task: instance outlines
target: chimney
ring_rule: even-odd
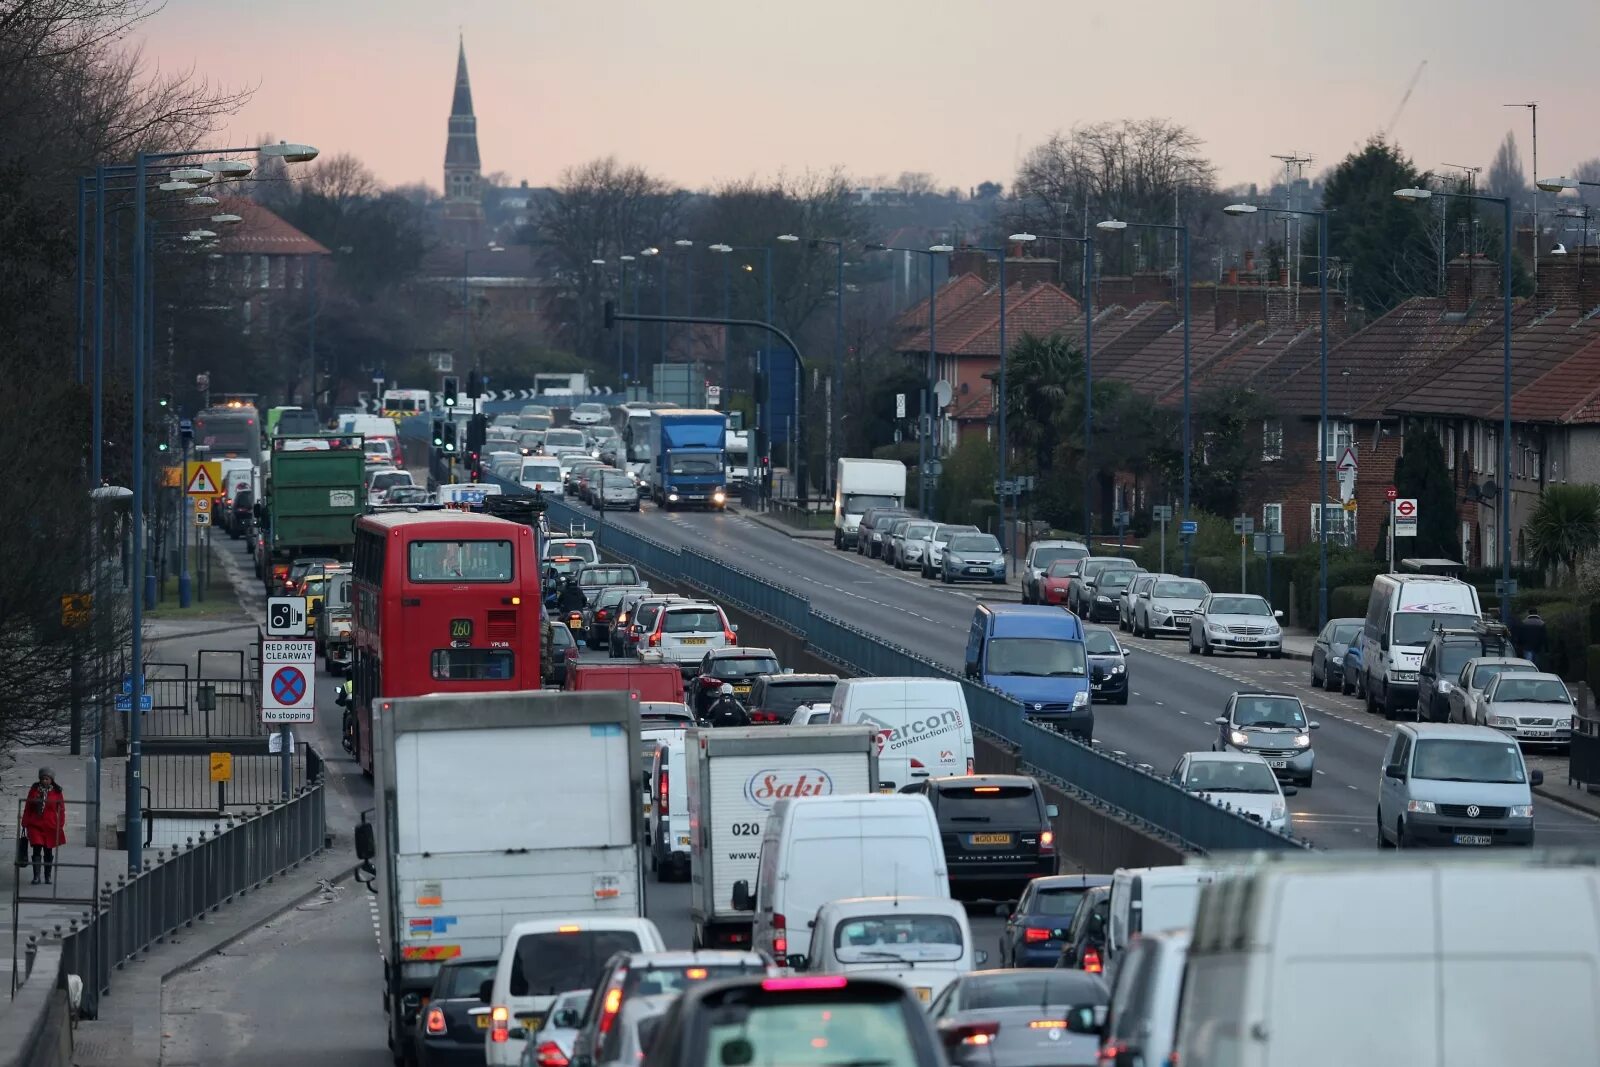
[[[1279,286],[1286,288],[1289,286],[1290,278],[1290,270],[1286,267],[1282,267],[1279,272]]]
[[[1227,279],[1226,284],[1230,286],[1237,286],[1239,282],[1239,269],[1236,267],[1229,267],[1227,274]]]
[[[994,281],[994,272],[992,264],[987,254],[981,251],[968,248],[962,248],[950,254],[949,267],[949,276],[954,278],[967,273],[975,274],[987,282]]]
[[[1541,259],[1537,282],[1540,305],[1547,308],[1574,308],[1585,313],[1600,305],[1600,247],[1574,248],[1564,255],[1550,255]]]
[[[1248,275],[1253,273],[1255,269],[1255,259],[1253,249],[1246,249],[1244,255],[1243,272]]]
[[[1026,290],[1040,283],[1047,282],[1054,284],[1059,284],[1059,262],[1053,259],[1035,258],[1008,258],[1006,265],[1006,277],[1008,288],[1019,287]]]
[[[1471,255],[1461,254],[1447,264],[1446,303],[1446,313],[1466,314],[1479,301],[1498,296],[1501,282],[1500,268],[1480,253]]]

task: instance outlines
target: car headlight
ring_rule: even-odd
[[[723,504],[726,498],[724,493],[720,488],[712,494],[712,499],[715,504]]]
[[[1516,818],[1532,818],[1534,813],[1532,804],[1526,805],[1513,805],[1509,807],[1508,812],[1509,817]]]
[[[678,494],[675,492],[669,492],[667,499],[671,502],[677,502],[679,498]]]
[[[1274,804],[1270,812],[1269,820],[1274,822],[1279,821],[1285,818],[1286,812],[1285,806],[1281,804]]]
[[[1570,730],[1572,726],[1572,719],[1570,718],[1557,719],[1555,725],[1557,729]]]
[[[1514,718],[1507,716],[1493,715],[1488,718],[1488,724],[1493,727],[1507,728],[1514,727],[1516,723]]]
[[[1436,814],[1436,807],[1434,802],[1418,800],[1411,800],[1407,802],[1407,811],[1411,813],[1424,814]]]
[[[1227,627],[1207,622],[1206,628],[1210,634],[1220,636],[1226,636],[1229,632]]]
[[[1073,695],[1072,706],[1075,710],[1088,706],[1089,702],[1089,694],[1083,691],[1079,691]]]
[[[1311,740],[1309,734],[1298,734],[1294,739],[1294,745],[1299,748],[1306,748],[1310,746]]]
[[[1449,694],[1451,687],[1450,681],[1443,679],[1438,679],[1435,684],[1436,692],[1443,694]]]
[[[1229,733],[1230,743],[1242,746],[1247,744],[1249,740],[1248,736],[1242,731],[1234,730]]]
[[[1107,604],[1111,603],[1111,598],[1107,596],[1101,595],[1096,597],[1096,603]]]
[[[1124,673],[1126,669],[1124,664],[1118,664],[1113,666],[1111,673],[1113,675],[1118,675]]]

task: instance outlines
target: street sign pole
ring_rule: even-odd
[[[1388,573],[1394,574],[1395,531],[1396,509],[1394,499],[1388,502],[1389,515],[1387,545],[1388,553]]]

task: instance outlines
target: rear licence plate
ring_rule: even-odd
[[[518,1021],[521,1026],[531,1032],[539,1030],[542,1026],[545,1017],[542,1015],[534,1015],[518,1017]]]
[[[687,645],[703,645],[707,643],[707,638],[680,638],[680,644]]]
[[[490,1016],[486,1014],[481,1014],[476,1017],[476,1025],[478,1029],[489,1029]]]
[[[923,1002],[929,1002],[931,998],[931,987],[917,987],[916,992],[918,999]]]
[[[1454,842],[1459,845],[1482,846],[1489,846],[1492,842],[1492,837],[1488,835],[1462,834],[1458,834],[1454,836]]]
[[[976,845],[1008,845],[1011,841],[1011,834],[989,833],[987,834],[973,834],[971,838],[972,843]]]
[[[733,688],[735,694],[742,695],[748,695],[751,691],[752,686],[745,685],[744,686],[736,685]]]
[[[1268,766],[1274,769],[1286,769],[1288,765],[1287,760],[1267,760]]]
[[[688,847],[690,844],[690,835],[679,835],[677,841],[680,846]]]

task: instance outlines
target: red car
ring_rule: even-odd
[[[1077,560],[1062,559],[1052,562],[1039,583],[1043,604],[1064,605],[1068,603],[1072,577],[1076,570]]]

